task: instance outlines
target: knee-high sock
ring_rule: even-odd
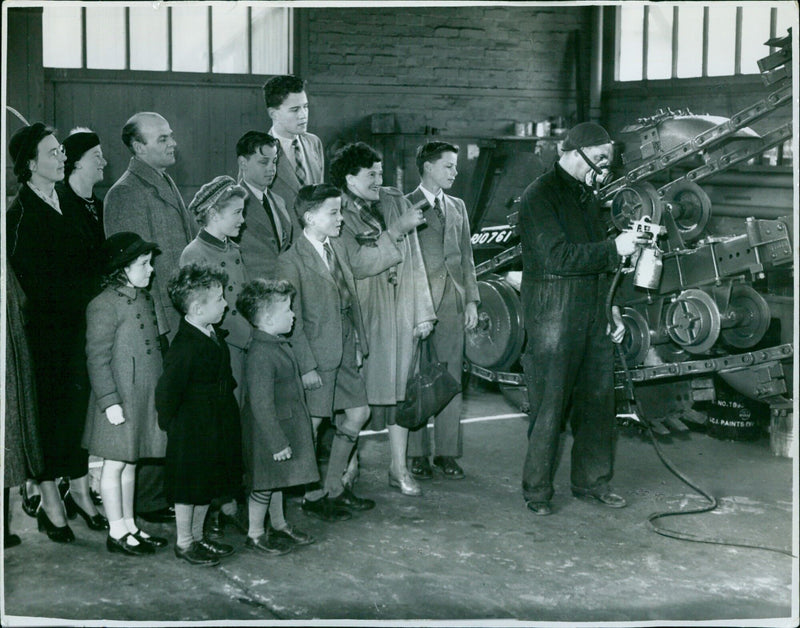
[[[329,497],[335,497],[342,493],[343,487],[341,478],[348,464],[349,458],[355,444],[355,439],[342,433],[337,431],[334,437],[331,449],[328,466],[325,479],[325,490]]]
[[[269,506],[269,517],[271,526],[276,529],[283,529],[287,527],[287,524],[284,517],[284,512],[283,495],[282,491],[274,491]]]
[[[195,507],[190,504],[175,503],[175,513],[177,533],[177,538],[176,545],[181,549],[186,549],[193,543],[192,528],[193,511]]]
[[[192,537],[194,541],[201,541],[203,538],[203,528],[206,516],[209,510],[210,504],[206,504],[204,505],[195,505],[192,516],[192,528],[191,526]]]
[[[254,491],[250,493],[248,500],[248,517],[249,521],[248,530],[248,537],[255,540],[262,536],[265,532],[265,520],[267,512],[270,507],[272,491]]]

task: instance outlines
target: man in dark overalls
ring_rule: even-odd
[[[613,473],[615,419],[612,340],[620,343],[625,332],[621,322],[610,331],[604,307],[612,271],[645,240],[632,231],[607,240],[590,184],[609,169],[613,147],[607,131],[591,121],[573,126],[562,143],[562,154],[554,168],[537,179],[525,191],[521,200],[520,221],[523,267],[521,294],[528,341],[522,360],[530,405],[529,444],[523,471],[523,493],[529,510],[538,516],[550,514],[560,434],[566,419],[570,419],[573,442],[571,457],[571,487],[574,495],[609,507],[620,508],[626,505],[624,498],[614,493],[608,485]]]

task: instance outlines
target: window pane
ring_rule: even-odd
[[[743,5],[742,10],[741,73],[746,74],[760,73],[756,61],[769,54],[770,49],[763,43],[769,39],[770,27],[770,16],[771,10],[769,6],[749,5]]]
[[[43,66],[48,67],[71,68],[80,68],[82,63],[82,46],[81,11],[80,7],[74,6],[61,7],[50,4],[43,8]]]
[[[173,71],[209,72],[208,45],[208,28],[207,7],[195,5],[191,6],[179,6],[172,4],[172,11]]]
[[[663,79],[671,77],[672,52],[672,38],[673,10],[671,6],[657,5],[650,5],[649,10],[648,39],[647,79]]]
[[[247,73],[247,7],[242,6],[238,3],[228,3],[222,6],[216,5],[212,7],[212,31],[213,51],[212,56],[213,62],[212,71],[216,73]]]
[[[622,6],[618,8],[620,18],[619,22],[618,47],[617,54],[619,75],[617,80],[624,81],[642,80],[643,9],[642,5],[636,6]]]
[[[717,6],[712,4],[709,8],[708,74],[710,76],[716,76],[733,75],[735,66],[735,41],[736,19],[736,6],[729,5]]]
[[[87,68],[125,69],[125,7],[106,6],[88,6],[86,10],[87,60]]]
[[[679,7],[678,28],[677,76],[681,78],[690,77],[698,77],[702,75],[703,25],[703,6],[692,6],[682,5]]]
[[[163,71],[168,69],[167,58],[167,9],[164,4],[155,3],[144,5],[130,6],[130,66],[132,70],[142,70]]]
[[[252,73],[257,74],[285,74],[290,72],[289,61],[290,33],[290,8],[269,8],[261,6],[252,6]]]

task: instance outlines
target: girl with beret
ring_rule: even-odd
[[[104,261],[103,291],[89,303],[87,310],[86,352],[89,377],[92,389],[83,441],[89,452],[104,459],[100,483],[101,495],[110,526],[106,544],[108,551],[131,555],[150,554],[168,542],[139,530],[134,519],[134,494],[136,461],[141,458],[163,458],[166,450],[166,435],[158,426],[155,405],[155,388],[163,367],[153,300],[147,289],[153,270],[151,262],[156,245],[131,232],[121,232],[112,235],[103,243],[102,254]]]
[[[28,299],[27,326],[39,404],[40,436],[44,459],[44,468],[38,477],[42,499],[37,515],[39,527],[52,541],[66,543],[74,540],[74,534],[67,524],[66,513],[55,482],[56,478],[65,477],[71,479],[70,503],[90,526],[103,525],[104,519],[100,517],[90,497],[87,453],[81,446],[89,389],[83,343],[85,336],[85,309],[93,294],[95,275],[92,238],[87,235],[82,217],[75,214],[54,185],[64,178],[65,151],[51,128],[38,121],[15,132],[9,143],[9,150],[20,187],[18,193],[9,206],[7,216],[7,239],[9,260]]]
[[[236,308],[236,301],[243,286],[249,279],[240,247],[233,239],[238,237],[245,222],[243,211],[247,192],[230,176],[220,175],[202,186],[195,195],[188,208],[201,228],[196,238],[183,249],[179,263],[181,267],[191,264],[203,264],[215,267],[227,274],[228,280],[224,293],[228,307],[220,326],[229,350],[231,367],[234,379],[237,383],[234,393],[240,409],[244,400],[244,374],[245,350],[251,339],[251,326]],[[231,524],[243,531],[243,525],[237,516],[238,506],[233,496],[213,500],[206,522],[207,533],[212,539],[223,536],[225,524]]]

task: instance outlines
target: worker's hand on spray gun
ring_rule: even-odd
[[[611,337],[612,342],[618,344],[622,342],[625,334],[625,327],[623,323],[620,310],[618,306],[612,306],[612,317],[615,326],[612,330],[611,324],[607,324],[607,329],[606,333]]]
[[[617,252],[621,257],[630,257],[637,251],[638,247],[648,244],[650,240],[648,234],[643,233],[639,233],[633,230],[624,231],[617,236],[614,240]]]

